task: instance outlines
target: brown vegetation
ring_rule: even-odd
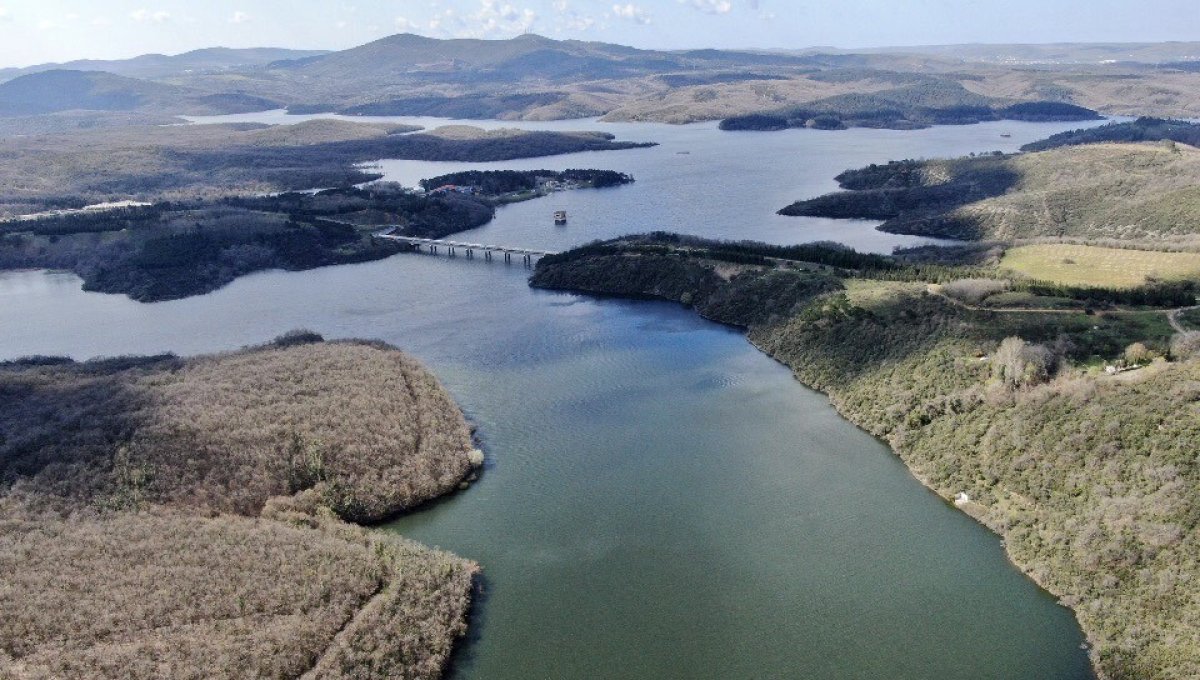
[[[456,406],[432,376],[412,359],[384,345],[356,342],[326,343],[299,333],[262,348],[188,360],[165,357],[92,361],[81,364],[42,359],[0,365],[0,390],[7,406],[0,414],[0,570],[11,576],[0,592],[0,677],[294,677],[347,678],[439,678],[456,638],[464,632],[474,564],[383,533],[367,531],[340,521],[378,521],[455,488],[476,464],[468,429]]]

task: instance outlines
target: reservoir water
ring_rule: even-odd
[[[146,305],[115,296],[82,292],[74,275],[48,272],[0,273],[0,359],[32,354],[68,354],[78,358],[167,351],[188,354],[233,349],[303,326],[333,337],[380,338],[410,351],[434,370],[479,427],[489,461],[480,483],[386,527],[478,561],[484,567],[483,592],[469,639],[456,660],[455,677],[466,679],[588,678],[1091,679],[1075,618],[1006,561],[999,539],[922,487],[885,446],[838,417],[824,397],[797,384],[786,369],[754,350],[740,334],[665,303],[616,301],[530,290],[522,266],[405,254],[362,265],[251,275],[207,296]],[[664,142],[653,149],[494,164],[505,167],[609,167],[635,173],[637,184],[612,190],[570,192],[503,209],[474,239],[553,248],[620,233],[663,228],[723,237],[793,242],[834,237],[884,251],[893,243],[864,224],[848,227],[771,216],[788,201],[832,188],[831,175],[846,167],[904,156],[957,154],[1018,144],[1067,126],[1004,124],[912,132],[858,131],[830,134],[797,131],[747,136],[745,156],[710,126],[604,126],[624,138]],[[384,162],[386,174],[405,181],[462,166]],[[559,231],[546,218],[562,201],[573,218]],[[600,127],[573,121],[532,127]],[[785,162],[775,173],[760,166]]]

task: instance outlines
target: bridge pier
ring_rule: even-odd
[[[484,251],[485,260],[490,262],[492,259],[492,253],[489,249]]]
[[[506,251],[504,254],[504,259],[506,264],[507,264],[511,263],[511,253],[510,253]]]
[[[528,268],[532,266],[532,256],[529,254],[525,254],[523,260],[524,258],[524,265]]]

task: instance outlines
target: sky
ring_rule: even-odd
[[[172,54],[203,47],[286,47],[308,49],[344,49],[395,33],[410,32],[435,37],[508,38],[528,31],[551,37],[613,42],[647,48],[673,49],[701,47],[748,48],[858,47],[971,43],[1054,42],[1147,42],[1173,40],[1200,40],[1200,0],[687,0],[200,0],[0,0],[0,66],[19,66],[84,58],[124,58],[146,53]]]

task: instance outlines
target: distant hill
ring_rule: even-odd
[[[22,76],[0,84],[0,117],[28,116],[73,111],[168,113],[230,113],[261,110],[277,107],[277,103],[257,96],[238,93],[209,93],[163,83],[126,77],[100,71],[52,70]]]
[[[915,46],[897,46],[857,49],[852,52],[863,54],[915,54],[990,63],[1063,64],[1093,64],[1119,62],[1154,64],[1176,61],[1200,60],[1200,41],[1142,43],[1056,43],[1034,44],[987,44],[983,43]],[[827,52],[844,52],[833,48],[823,48]],[[793,53],[804,54],[810,50],[801,50]]]
[[[533,120],[603,117],[610,121],[651,121],[679,123],[752,117],[729,124],[745,128],[882,126],[908,127],[1012,118],[1022,120],[1081,120],[1097,113],[1126,116],[1200,117],[1200,43],[1061,45],[942,46],[849,51],[828,48],[788,51],[698,49],[667,51],[529,35],[504,40],[440,39],[400,33],[337,52],[269,49],[204,49],[177,55],[145,55],[128,60],[83,61],[0,71],[0,82],[60,71],[102,73],[149,82],[100,89],[107,97],[82,97],[76,86],[51,104],[22,99],[15,111],[56,110],[78,99],[107,111],[137,103],[132,110],[156,114],[226,113],[285,108],[294,113],[338,112],[353,115],[406,115]],[[153,83],[181,88],[172,94],[154,87]]]
[[[441,40],[406,33],[390,36],[358,47],[314,57],[275,62],[269,66],[273,69],[302,74],[311,78],[336,78],[343,82],[390,81],[454,82],[495,84],[504,82],[537,81],[556,83],[641,76],[708,67],[775,66],[784,67],[813,66],[815,57],[707,50],[668,52],[640,49],[607,43],[551,39],[536,35],[524,35],[508,40],[453,39]]]
[[[177,87],[119,76],[110,73],[69,70],[52,70],[19,77],[0,85],[0,115],[9,116],[44,114],[71,110],[130,111],[147,108],[152,104],[178,100],[185,96],[184,91]]]
[[[239,49],[216,47],[195,50],[175,55],[148,54],[122,60],[80,60],[63,63],[42,64],[23,68],[0,69],[0,82],[28,74],[54,70],[100,71],[136,78],[164,78],[192,73],[210,73],[260,67],[276,61],[317,56],[327,52],[314,50],[294,50],[278,48],[255,48]]]

